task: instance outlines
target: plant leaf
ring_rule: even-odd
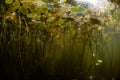
[[[29,13],[28,9],[23,6],[21,8],[20,6],[19,12],[23,14],[23,15],[27,15]]]
[[[5,0],[5,3],[8,4],[12,4],[13,0]]]
[[[84,11],[84,9],[80,7],[72,6],[71,10],[74,12],[80,12]]]
[[[55,1],[53,0],[42,0],[42,1],[47,3]]]

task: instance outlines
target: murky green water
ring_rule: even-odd
[[[120,70],[120,48],[119,50],[120,45],[119,40],[120,42],[119,23],[119,7],[112,11],[116,11],[112,13],[105,11],[107,12],[95,12],[91,10],[87,10],[83,11],[84,9],[80,9],[74,6],[70,9],[74,11],[69,14],[65,12],[68,11],[68,5],[63,7],[59,6],[62,5],[55,2],[53,4],[54,8],[48,7],[47,4],[38,7],[34,4],[29,4],[23,1],[22,5],[18,5],[20,1],[15,0],[15,2],[11,2],[6,4],[1,1],[0,4],[1,4],[0,9],[1,10],[0,17],[0,80],[10,79],[15,80],[119,80]],[[16,3],[18,6],[15,7]],[[78,11],[80,12],[73,12]]]

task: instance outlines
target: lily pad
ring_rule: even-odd
[[[28,9],[22,6],[21,8],[20,6],[19,12],[24,15],[27,15],[29,13]]]
[[[8,4],[12,4],[13,2],[13,0],[5,0],[5,3]]]

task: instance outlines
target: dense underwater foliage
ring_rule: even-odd
[[[58,0],[1,0],[0,3],[0,61],[0,79],[2,80],[6,79],[19,80],[73,80],[118,80],[120,72],[119,53],[120,52],[119,45],[120,36],[119,32],[120,22],[120,10],[119,12],[120,7],[116,4],[110,3],[111,4],[108,8],[104,10],[100,10],[89,8],[89,5],[81,4],[82,5],[71,4],[70,0],[63,0],[63,2],[59,2]]]

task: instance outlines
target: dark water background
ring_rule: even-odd
[[[0,80],[50,80],[100,80],[119,80],[120,68],[120,42],[119,44],[120,38],[120,33],[108,34],[112,36],[112,39],[108,42],[104,43],[104,38],[98,39],[100,45],[96,45],[91,39],[91,42],[83,40],[76,39],[64,40],[63,41],[63,45],[62,46],[57,44],[54,40],[45,38],[47,39],[42,43],[38,41],[37,41],[39,36],[37,32],[28,34],[28,33],[19,34],[16,30],[16,32],[12,30],[8,29],[9,30],[3,30],[1,31],[0,42]],[[102,60],[101,64],[97,66],[96,63],[97,60]],[[94,58],[93,53],[97,54]]]

